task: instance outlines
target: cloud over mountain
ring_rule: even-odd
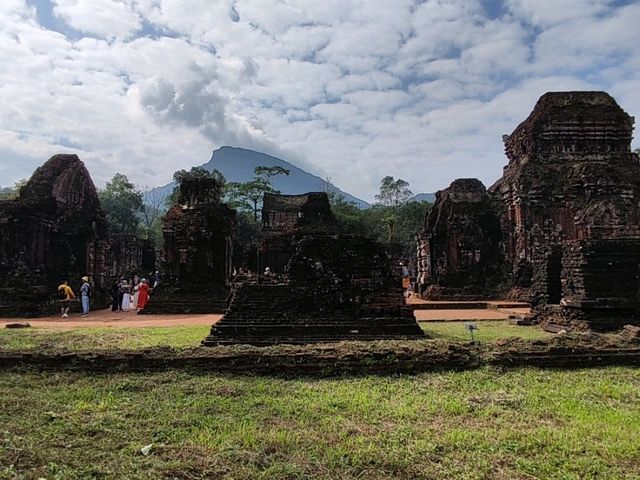
[[[608,90],[632,116],[640,112],[640,53],[636,46],[640,0],[429,0],[423,1],[317,0],[269,1],[265,0],[4,0],[0,5],[0,142],[0,184],[6,185],[26,176],[54,152],[76,152],[85,160],[99,185],[119,170],[140,184],[157,185],[168,182],[174,170],[205,162],[214,147],[231,144],[289,158],[320,177],[330,176],[337,185],[370,201],[383,175],[408,179],[414,191],[436,191],[458,176],[477,176],[488,184],[498,177],[505,161],[500,138],[524,119],[539,96],[547,90],[598,89]]]

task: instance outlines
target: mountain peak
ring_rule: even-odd
[[[290,171],[290,175],[279,175],[272,178],[272,184],[274,188],[281,191],[281,193],[290,195],[303,194],[308,192],[327,191],[326,181],[318,176],[314,175],[287,161],[264,153],[240,147],[230,146],[222,146],[212,152],[210,160],[201,166],[209,171],[218,170],[223,174],[227,181],[232,182],[244,183],[253,179],[254,175],[254,169],[259,166],[279,166]],[[367,202],[341,190],[329,182],[328,187],[329,191],[342,195],[346,201],[353,202],[361,208],[366,208],[370,206]],[[159,188],[163,192],[171,192],[173,188],[173,183]]]
[[[279,175],[272,178],[272,185],[284,194],[294,195],[317,191],[327,191],[326,181],[318,176],[314,175],[287,161],[274,156],[241,147],[223,146],[213,151],[211,159],[203,167],[208,170],[216,169],[223,173],[228,181],[241,183],[249,181],[253,178],[255,168],[259,166],[279,166],[290,171],[289,175]],[[345,200],[355,203],[362,208],[370,207],[367,202],[351,195],[330,183],[329,190],[344,196]]]

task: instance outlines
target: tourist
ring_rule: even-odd
[[[89,283],[89,277],[85,276],[81,278],[83,282],[80,290],[81,296],[82,309],[83,313],[80,315],[84,317],[88,315],[90,309],[91,287]]]
[[[410,293],[411,288],[410,273],[408,267],[406,266],[401,262],[399,264],[402,270],[402,286],[405,298],[409,298],[411,291]]]
[[[153,288],[155,288],[160,284],[161,278],[159,272],[160,271],[155,271],[155,274],[153,284]]]
[[[133,281],[133,285],[132,306],[131,304],[132,309],[137,310],[138,301],[139,297],[140,277],[137,275],[135,275]]]
[[[120,296],[120,283],[117,279],[113,284],[111,288],[112,300],[112,311],[114,312],[119,310],[120,308],[120,304],[119,300]]]
[[[58,294],[60,299],[61,311],[61,318],[69,318],[68,314],[71,300],[76,298],[74,292],[68,284],[67,280],[65,280],[58,286]]]
[[[129,310],[130,304],[130,287],[129,283],[126,279],[122,279],[120,287],[121,293],[122,293],[122,297],[120,309],[125,312]]]
[[[266,267],[264,273],[265,276],[272,276],[272,273],[270,267]]]
[[[137,306],[137,310],[138,312],[144,309],[148,301],[149,297],[149,293],[150,289],[146,279],[143,278],[140,284],[138,301]]]

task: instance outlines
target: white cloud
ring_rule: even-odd
[[[54,7],[54,14],[62,19],[76,30],[109,39],[114,38],[129,38],[142,27],[140,15],[133,10],[131,1],[125,0],[52,0]]]
[[[614,0],[506,0],[507,4],[515,15],[527,22],[540,27],[547,27],[573,21],[580,19],[592,18],[596,16],[607,12]]]
[[[160,184],[169,180],[174,170],[205,162],[214,148],[226,144],[258,149],[294,161],[317,174],[330,176],[337,185],[354,194],[371,200],[383,175],[407,178],[415,192],[441,189],[457,177],[478,176],[488,185],[498,178],[505,163],[501,135],[512,131],[529,113],[538,97],[548,90],[601,89],[610,91],[632,116],[640,113],[640,55],[635,47],[636,24],[640,14],[640,0],[617,6],[609,0],[505,0],[505,15],[489,19],[480,0],[377,0],[281,0],[51,0],[55,17],[70,30],[36,22],[36,9],[19,0],[0,1],[0,141],[0,184],[9,184],[30,174],[39,163],[58,151],[75,151],[85,160],[99,185],[119,170],[140,184]]]

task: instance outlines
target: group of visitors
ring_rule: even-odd
[[[151,289],[147,278],[141,278],[135,274],[132,280],[128,280],[124,277],[115,281],[111,288],[112,300],[112,311],[129,311],[130,309],[138,311],[144,309],[148,301]]]
[[[160,280],[159,271],[149,275],[150,281],[145,278],[141,278],[136,274],[130,281],[123,277],[119,280],[115,281],[111,289],[112,299],[112,311],[126,311],[133,310],[140,311],[145,307],[149,299],[151,290],[159,284]],[[67,279],[62,281],[57,290],[60,307],[61,318],[69,318],[69,313],[71,302],[77,298]],[[81,277],[80,298],[82,309],[81,317],[85,317],[89,315],[92,295],[93,291],[89,276]]]
[[[58,295],[61,308],[61,318],[69,318],[70,302],[77,298],[73,290],[68,284],[68,280],[63,280],[61,284],[58,287]],[[82,312],[81,316],[84,317],[89,314],[90,306],[90,301],[92,294],[92,288],[88,276],[82,276],[82,284],[80,290],[80,297],[82,308]]]

